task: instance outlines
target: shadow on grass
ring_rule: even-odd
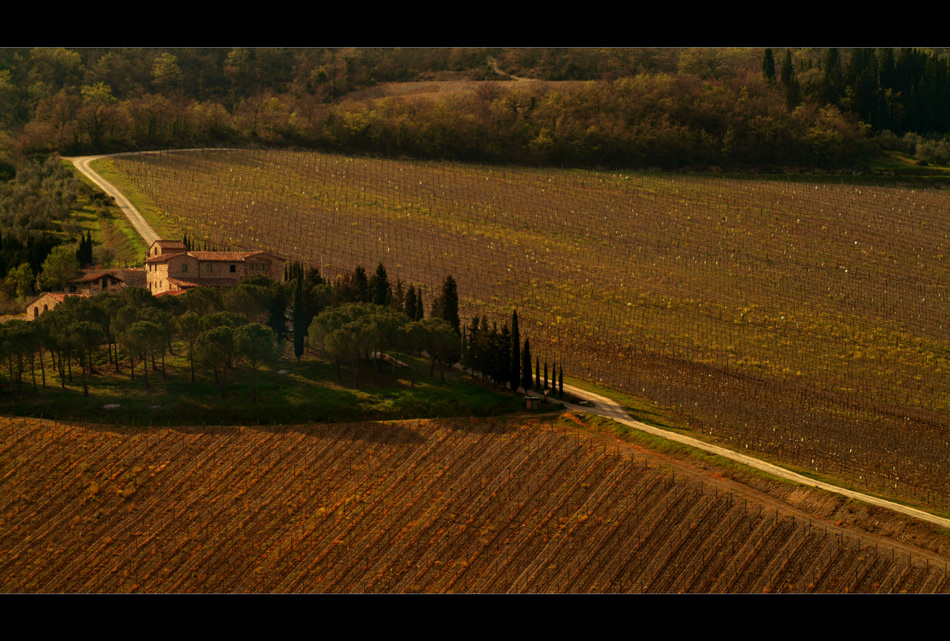
[[[380,429],[368,427],[369,422],[458,417],[466,418],[510,415],[523,410],[519,399],[465,380],[449,378],[443,383],[439,377],[416,376],[414,385],[408,380],[366,370],[358,385],[344,376],[340,383],[331,364],[317,360],[281,363],[277,369],[258,372],[257,402],[252,401],[252,373],[246,370],[230,371],[224,399],[219,386],[203,375],[192,384],[187,366],[170,367],[166,379],[157,371],[148,373],[150,388],[146,390],[140,367],[133,381],[126,370],[119,374],[101,367],[100,373],[90,378],[90,396],[84,396],[76,376],[64,389],[56,379],[37,391],[21,390],[15,398],[12,394],[0,395],[0,415],[34,417],[81,424],[89,428],[125,433],[130,430],[169,429],[186,432],[209,430],[218,435],[240,427],[284,431],[308,431],[315,425],[345,425],[333,428],[337,438],[374,439]],[[386,427],[386,438],[410,442],[422,438],[406,427]],[[470,420],[452,424],[452,429],[477,429]],[[405,430],[401,435],[394,435],[393,430]],[[359,425],[355,432],[347,425]]]

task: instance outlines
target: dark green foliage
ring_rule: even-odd
[[[763,76],[768,83],[774,82],[776,74],[775,63],[772,50],[768,48],[766,48],[763,55],[762,68]]]
[[[787,48],[785,58],[782,65],[780,77],[781,83],[785,89],[786,95],[786,103],[788,108],[792,109],[798,105],[800,101],[800,88],[796,78],[792,59],[791,50]]]
[[[276,284],[271,289],[270,303],[268,306],[267,326],[273,331],[278,342],[281,343],[286,340],[288,333],[286,315],[289,299],[287,289]]]
[[[529,339],[526,338],[524,342],[524,347],[522,351],[522,358],[521,369],[522,375],[521,382],[521,386],[526,392],[531,390],[533,383],[531,360],[530,347]]]
[[[93,242],[91,236],[91,232],[88,232],[86,236],[80,235],[78,247],[76,251],[76,257],[81,266],[85,266],[93,263]]]
[[[390,306],[396,311],[405,312],[405,308],[406,294],[401,279],[397,278],[396,286],[392,290],[392,294],[390,302]]]
[[[369,280],[368,285],[370,301],[377,305],[383,306],[387,305],[392,297],[392,293],[386,270],[382,263],[380,262],[374,274]]]
[[[535,369],[535,391],[542,391],[542,381],[540,365],[539,356],[536,356]]]
[[[294,353],[299,363],[300,358],[304,352],[304,339],[307,327],[305,316],[303,289],[303,277],[300,276],[294,279],[294,293],[292,314]]]
[[[18,234],[16,232],[0,229],[0,278],[5,277],[9,271],[25,263],[29,265],[32,272],[36,274],[40,272],[43,263],[54,248],[62,242],[50,232],[26,232]]]
[[[844,94],[844,83],[839,49],[835,48],[829,48],[826,53],[823,63],[822,94],[821,99],[828,104],[837,105]]]
[[[416,289],[416,294],[415,315],[412,319],[418,321],[423,319],[424,315],[424,305],[422,295],[422,291],[421,287]]]
[[[509,366],[509,383],[513,391],[517,391],[521,381],[521,371],[520,336],[517,311],[513,311],[511,325],[510,355]]]
[[[562,363],[558,370],[558,392],[559,396],[563,397],[563,365]]]
[[[411,283],[406,293],[406,297],[404,311],[411,320],[417,320],[416,315],[416,304],[417,306],[416,291],[414,287]]]
[[[431,317],[445,319],[453,328],[457,334],[461,334],[461,323],[459,315],[459,304],[457,286],[455,279],[449,274],[444,280],[440,296],[433,300]]]
[[[369,282],[365,270],[362,266],[357,266],[353,272],[347,273],[334,284],[332,288],[332,296],[334,304],[339,305],[347,303],[359,303],[370,302],[370,291]]]
[[[806,110],[793,118],[787,106],[833,104],[864,119],[876,129],[946,133],[950,128],[946,106],[950,81],[944,50],[902,49],[895,58],[892,49],[808,49],[798,52],[802,72],[819,61],[823,72],[803,89],[791,78],[782,80],[786,109],[776,109],[776,62],[771,48],[724,56],[717,49],[541,48],[489,50],[476,48],[268,49],[47,49],[14,52],[0,63],[0,130],[25,154],[76,153],[253,143],[471,161],[553,165],[634,167],[747,166],[767,157],[769,162],[799,164],[811,161],[809,130],[822,122],[820,110]],[[497,86],[420,101],[384,101],[385,107],[369,109],[360,100],[336,101],[347,92],[388,82],[417,80],[427,75],[451,73],[458,81],[497,78],[486,62],[490,54],[509,72],[546,80],[583,80],[592,82],[558,89]],[[849,74],[856,58],[877,58],[879,75]],[[844,162],[861,159],[867,151],[853,141]],[[11,176],[11,163],[0,157],[0,176]],[[761,131],[775,132],[762,152]],[[862,138],[857,124],[847,119],[841,123]],[[355,113],[366,126],[346,126]],[[752,65],[761,66],[761,75],[747,76]],[[188,238],[188,248],[207,245]],[[68,61],[67,65],[50,64],[49,59]],[[287,114],[305,114],[310,117],[287,118]]]

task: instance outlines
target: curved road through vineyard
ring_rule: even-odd
[[[877,506],[887,508],[912,517],[950,529],[950,519],[942,518],[920,510],[809,478],[764,461],[683,435],[650,426],[635,420],[616,402],[608,398],[565,384],[566,390],[575,397],[582,398],[592,403],[592,407],[563,403],[573,410],[595,413],[641,431],[696,448],[800,484],[821,489]],[[66,158],[82,173],[116,200],[119,207],[148,245],[160,238],[125,196],[89,167],[88,163],[108,155]],[[115,155],[133,155],[134,153]]]
[[[93,161],[107,156],[92,156],[65,158],[63,159],[71,161],[78,170],[98,186],[106,193],[114,198],[118,207],[131,223],[137,232],[144,240],[147,246],[160,239],[158,235],[148,224],[140,213],[122,193],[88,166]]]

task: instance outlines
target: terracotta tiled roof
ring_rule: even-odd
[[[73,279],[68,280],[69,283],[81,283],[94,281],[106,276],[110,276],[115,279],[120,281],[124,280],[121,274],[121,270],[90,270],[84,272],[79,276]]]
[[[44,297],[47,296],[54,298],[59,302],[61,302],[67,297],[79,296],[80,297],[88,297],[88,295],[84,293],[55,292],[54,292],[43,292],[30,301],[26,306],[30,306]]]
[[[210,287],[218,287],[238,284],[238,279],[220,278],[190,278],[172,277],[167,280],[181,287],[195,287],[199,286]]]
[[[129,269],[118,270],[119,276],[128,286],[134,286],[145,287],[147,282],[147,274],[143,268],[127,268]]]
[[[178,249],[185,250],[187,249],[183,242],[179,240],[158,240],[154,242],[164,250],[173,249]]]
[[[260,256],[268,256],[276,259],[280,261],[286,262],[286,259],[272,253],[264,251],[256,251],[252,252],[245,253],[245,259]]]
[[[250,252],[216,251],[194,251],[187,254],[201,261],[215,261],[238,262],[243,262]]]

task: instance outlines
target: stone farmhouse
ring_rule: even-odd
[[[231,285],[255,274],[261,274],[278,281],[283,280],[285,259],[267,252],[189,251],[182,241],[158,240],[148,250],[144,268],[81,271],[79,276],[67,281],[66,292],[45,292],[28,303],[26,317],[31,320],[52,309],[69,296],[89,296],[104,292],[116,291],[126,287],[144,287],[156,296],[179,293],[199,286],[220,286]]]
[[[149,249],[145,263],[146,286],[153,295],[185,290],[200,286],[222,286],[234,284],[257,273],[278,281],[282,279],[285,260],[277,255],[262,251],[248,252],[216,251],[189,251],[181,241],[157,240]]]

